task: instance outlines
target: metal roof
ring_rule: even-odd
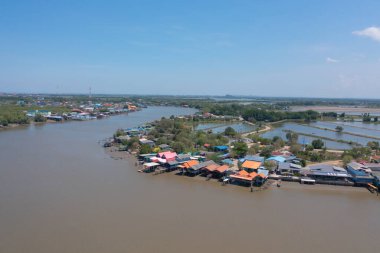
[[[343,168],[327,164],[318,164],[316,165],[312,165],[307,168],[309,169],[306,173],[310,175],[330,176],[339,177],[344,177],[349,178],[352,176]]]
[[[190,159],[191,156],[188,154],[178,154],[177,157],[177,159],[181,159],[179,160],[188,158]]]
[[[267,161],[273,161],[271,160],[275,161],[280,162],[285,162],[286,160],[284,157],[280,156],[274,156],[269,158],[268,157]]]
[[[284,162],[285,163],[279,163],[279,165],[278,169],[283,170],[291,170],[289,169],[295,170],[299,170],[303,167],[300,165],[292,163],[288,163]]]
[[[198,170],[212,164],[215,164],[215,162],[211,160],[210,161],[206,161],[192,166],[191,169],[194,170]]]

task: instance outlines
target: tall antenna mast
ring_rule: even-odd
[[[93,97],[92,96],[92,89],[90,85],[89,87],[89,98]]]

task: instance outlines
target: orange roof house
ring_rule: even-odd
[[[137,110],[137,107],[133,105],[129,104],[128,105],[128,110],[133,111]]]
[[[234,175],[242,176],[240,177],[245,177],[249,176],[249,173],[247,171],[243,170],[239,171]]]
[[[244,170],[239,171],[237,174],[231,175],[230,176],[231,178],[236,179],[247,181],[251,181],[257,177],[259,175],[255,172],[249,173]]]
[[[223,165],[218,167],[215,169],[215,172],[223,173],[227,171],[229,168],[229,166],[227,165]]]
[[[241,166],[243,169],[253,170],[257,170],[262,164],[261,162],[253,161],[246,160]]]
[[[259,173],[258,176],[259,176],[263,179],[266,179],[267,177],[265,174],[261,173]]]
[[[183,167],[187,169],[190,168],[195,165],[199,164],[200,163],[196,160],[190,160],[188,161],[184,163],[183,162]]]
[[[210,172],[214,171],[219,167],[221,166],[217,164],[213,164],[206,166],[206,168],[205,169]]]

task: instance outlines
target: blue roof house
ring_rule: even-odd
[[[264,157],[252,155],[246,155],[245,157],[240,159],[239,162],[243,163],[243,162],[247,160],[250,161],[254,161],[264,163],[265,159]]]
[[[374,177],[374,182],[375,186],[379,188],[380,190],[380,171],[373,171],[372,174]]]
[[[352,179],[355,183],[357,185],[366,185],[369,183],[373,183],[374,181],[374,177],[370,174],[371,170],[364,166],[360,164],[355,162],[351,162],[346,166],[347,170],[348,173],[352,175]]]
[[[221,146],[214,146],[214,150],[217,152],[227,152],[228,150],[228,146],[223,146],[225,145]]]
[[[278,163],[283,163],[287,160],[283,157],[281,156],[273,156],[269,158],[268,157],[267,161],[274,161]]]
[[[221,161],[222,164],[231,165],[233,165],[233,161],[230,159],[225,159]]]

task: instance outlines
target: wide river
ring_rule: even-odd
[[[273,187],[261,192],[250,193],[248,188],[227,185],[223,187],[218,183],[198,178],[191,178],[165,174],[155,176],[136,172],[133,162],[112,159],[97,142],[109,136],[119,127],[132,127],[164,116],[192,113],[191,109],[163,107],[152,107],[139,112],[96,121],[49,124],[0,132],[0,253],[101,253],[150,252],[176,253],[181,252],[352,252],[378,252],[380,248],[380,198],[364,189],[327,186],[302,186],[296,183],[288,183],[279,188]]]

